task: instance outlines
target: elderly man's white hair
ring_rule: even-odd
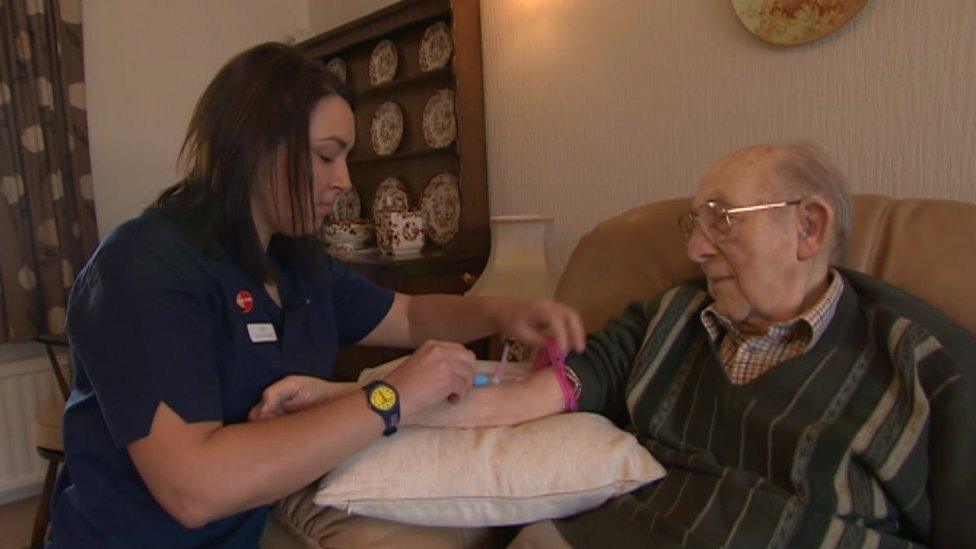
[[[835,166],[827,154],[818,146],[812,143],[800,141],[773,145],[778,153],[774,162],[774,168],[777,178],[786,189],[794,191],[804,196],[819,196],[831,205],[835,215],[833,247],[831,251],[832,261],[838,261],[852,229],[853,219],[853,208],[846,178],[842,172]]]

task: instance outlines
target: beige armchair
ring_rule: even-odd
[[[855,221],[851,238],[841,265],[878,277],[923,299],[972,331],[976,331],[976,282],[971,274],[976,268],[976,204],[951,201],[906,199],[898,200],[876,195],[854,196]],[[603,221],[580,239],[560,280],[555,295],[556,299],[580,309],[588,331],[597,330],[608,320],[620,313],[630,301],[648,298],[689,277],[700,276],[700,268],[686,256],[684,242],[677,225],[677,218],[690,209],[690,198],[648,204]],[[321,538],[321,534],[330,530],[319,509],[310,503],[310,494],[306,491],[282,501],[271,520],[262,547],[310,547],[327,545],[331,540]]]
[[[953,201],[917,199],[894,199],[877,195],[854,196],[854,228],[840,265],[878,277],[924,300],[970,330],[976,331],[976,204]],[[686,256],[684,242],[677,226],[678,217],[690,209],[690,198],[650,203],[604,221],[580,239],[558,284],[555,295],[557,300],[577,307],[583,316],[588,331],[596,330],[633,300],[649,298],[686,278],[700,276],[700,268]]]

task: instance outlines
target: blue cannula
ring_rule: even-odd
[[[496,376],[492,374],[486,373],[479,373],[475,375],[474,386],[477,387],[482,387],[497,384],[498,380]]]

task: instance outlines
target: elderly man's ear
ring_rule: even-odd
[[[797,209],[798,219],[797,231],[798,235],[797,256],[799,260],[804,261],[814,258],[831,245],[831,236],[834,219],[834,214],[827,202],[817,197],[811,197],[801,202]]]

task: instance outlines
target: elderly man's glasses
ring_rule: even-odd
[[[679,218],[679,226],[686,241],[690,240],[696,224],[701,227],[706,237],[713,243],[719,243],[729,238],[732,232],[734,217],[740,214],[758,211],[774,209],[799,204],[803,199],[793,200],[739,207],[728,208],[716,201],[707,201]]]

